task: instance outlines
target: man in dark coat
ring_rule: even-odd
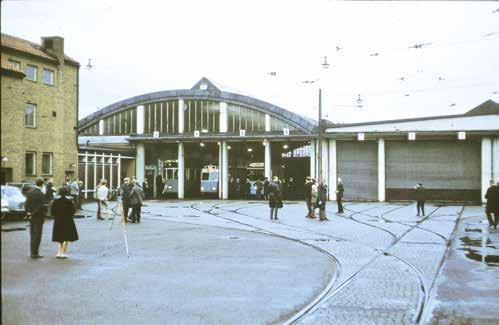
[[[128,218],[128,214],[130,206],[130,197],[131,189],[130,178],[126,177],[124,180],[123,184],[121,185],[120,192],[122,197],[122,201],[124,216],[123,215],[125,222],[126,222]]]
[[[489,227],[492,228],[497,229],[497,225],[499,209],[499,189],[495,183],[494,180],[490,180],[490,186],[485,195],[486,200],[487,198],[486,207],[486,215],[489,223]]]
[[[416,187],[416,191],[415,196],[417,203],[417,216],[420,216],[420,212],[422,212],[422,216],[426,216],[425,215],[424,207],[426,198],[425,189],[422,183],[418,183]]]
[[[304,192],[305,200],[308,212],[306,217],[309,218],[315,218],[312,208],[311,197],[312,191],[312,187],[313,183],[311,178],[309,175],[307,178],[306,176],[306,181],[304,187]]]
[[[338,208],[338,212],[336,213],[340,214],[344,213],[342,202],[342,200],[344,192],[344,185],[341,178],[338,178],[337,188],[336,193],[336,199]]]
[[[263,196],[266,201],[268,199],[269,189],[268,190],[270,182],[269,181],[268,177],[265,177],[263,185]]]
[[[132,213],[130,218],[128,221],[132,223],[140,223],[141,215],[141,210],[142,202],[144,198],[144,193],[142,188],[140,187],[138,182],[134,181],[132,183],[132,188],[130,194],[130,198],[129,202],[132,209]]]
[[[45,197],[41,190],[43,183],[43,179],[37,179],[35,183],[37,186],[27,193],[26,198],[25,206],[30,223],[30,246],[31,258],[42,258],[43,256],[39,255],[39,248],[42,236],[43,225],[44,221],[45,213]]]
[[[277,176],[274,176],[268,187],[269,193],[270,220],[274,220],[272,219],[278,220],[278,209],[283,207],[282,198],[281,185]]]

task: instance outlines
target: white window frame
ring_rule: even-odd
[[[29,103],[26,103],[24,115],[24,126],[30,128],[36,128],[37,120],[36,118],[37,114],[37,104],[27,102]],[[26,123],[27,121],[26,117],[27,111],[29,105],[31,105],[33,108],[33,125],[29,125]]]
[[[36,152],[32,151],[26,151],[25,156],[25,171],[24,171],[26,176],[36,176]],[[31,154],[33,158],[32,161],[32,169],[33,173],[29,174],[27,168],[28,167],[26,164],[26,159],[29,154]]]
[[[54,77],[54,70],[49,69],[45,68],[43,68],[42,82],[47,85],[49,85],[54,86],[55,82]],[[45,79],[45,73],[47,72],[51,72],[51,83],[47,83]]]
[[[28,64],[27,66],[26,64],[26,79],[34,82],[37,82],[37,75],[38,67],[33,65]],[[28,69],[30,68],[34,68],[34,79],[29,78]]]
[[[53,175],[53,153],[49,152],[43,152],[42,155],[42,175]],[[47,154],[50,157],[49,162],[49,173],[44,173],[44,158]]]

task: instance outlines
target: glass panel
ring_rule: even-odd
[[[42,158],[42,174],[47,175],[51,175],[52,173],[52,153],[43,153]]]
[[[136,123],[137,111],[135,106],[133,109],[132,107],[132,117],[131,115],[132,123],[132,129],[131,133],[136,133],[137,128]]]
[[[35,175],[35,153],[31,152],[27,152],[25,158],[25,174],[28,175]]]
[[[32,127],[36,127],[36,105],[34,104],[29,103],[26,105],[25,112],[25,126]]]
[[[29,65],[27,65],[26,70],[26,79],[33,81],[37,81],[37,67]]]
[[[49,85],[54,85],[54,72],[51,70],[47,69],[43,69],[43,83]]]
[[[148,105],[145,105],[144,108],[144,133],[150,133],[149,124],[149,116],[150,116],[149,112]]]

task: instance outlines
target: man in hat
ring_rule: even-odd
[[[315,218],[312,208],[312,201],[311,203],[312,197],[312,187],[314,183],[312,177],[308,176],[307,175],[304,187],[304,192],[305,200],[307,208],[307,218]]]
[[[424,188],[422,183],[418,183],[416,186],[416,195],[415,193],[417,204],[417,216],[420,216],[420,212],[422,212],[422,216],[425,216],[425,212],[424,208],[426,196],[425,193],[425,188]]]

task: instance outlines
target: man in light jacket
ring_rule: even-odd
[[[107,185],[107,180],[103,179],[97,189],[97,201],[98,205],[97,216],[97,220],[105,220],[102,216],[104,208],[109,219],[113,219],[109,217],[108,202],[108,197],[109,191],[106,185]]]

